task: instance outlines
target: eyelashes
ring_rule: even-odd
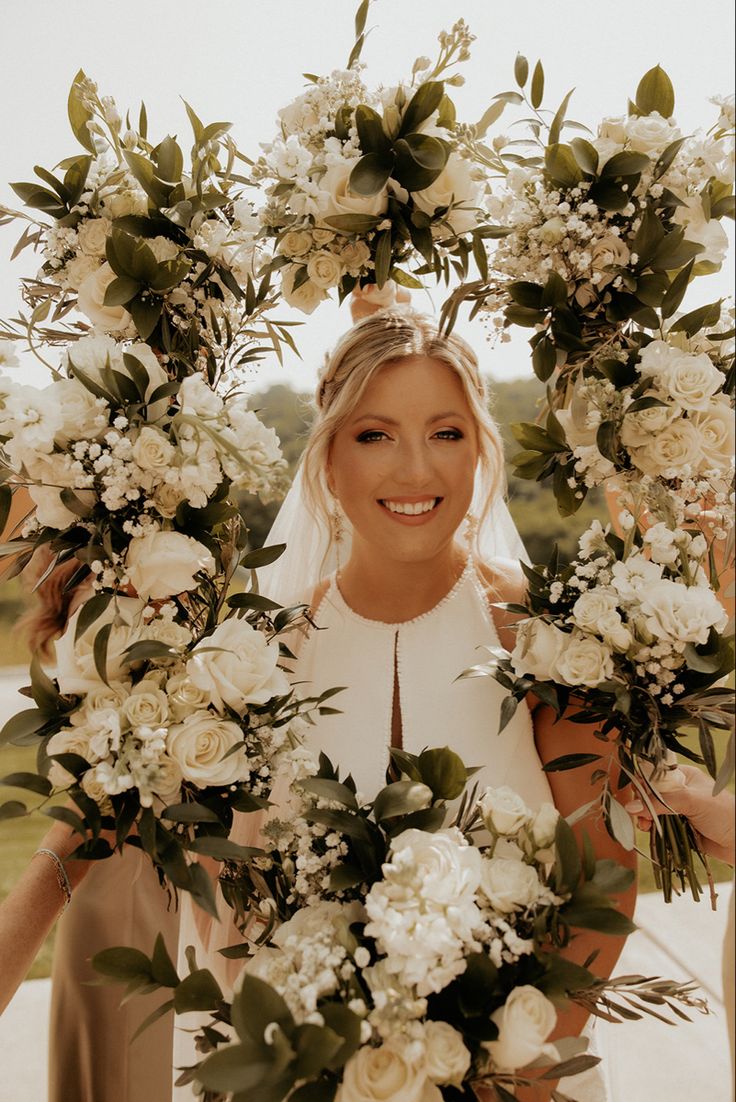
[[[365,430],[356,437],[356,442],[361,443],[371,443],[390,439],[386,433],[382,430]],[[433,438],[449,441],[460,440],[464,439],[464,435],[459,429],[451,428],[439,430],[433,434]]]

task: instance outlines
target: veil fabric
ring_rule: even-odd
[[[338,549],[327,524],[312,513],[305,498],[303,471],[301,465],[267,538],[267,546],[286,544],[286,550],[274,563],[258,570],[259,587],[262,593],[286,606],[302,602],[309,596],[320,581],[338,569]],[[474,542],[476,554],[482,563],[490,563],[496,560],[529,560],[524,544],[501,493],[496,493],[489,509],[486,501],[487,491],[480,471],[476,476],[470,513],[481,518]],[[340,541],[340,559],[347,561],[350,551],[350,524],[344,519],[345,530]],[[466,518],[458,533],[461,538],[467,534],[469,522]]]

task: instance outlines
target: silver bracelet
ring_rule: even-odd
[[[67,872],[59,855],[50,849],[46,848],[38,848],[32,856],[45,855],[51,859],[55,867],[58,885],[64,897],[64,905],[61,911],[65,911],[71,900],[72,893],[72,889]]]

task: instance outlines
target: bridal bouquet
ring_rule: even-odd
[[[733,694],[717,684],[733,666],[733,637],[726,637],[728,616],[708,582],[706,541],[701,533],[654,523],[642,534],[633,522],[624,540],[595,523],[581,536],[578,556],[566,566],[558,566],[555,555],[546,567],[524,567],[529,586],[525,603],[507,607],[522,616],[513,653],[498,652],[470,673],[493,675],[511,694],[502,704],[501,727],[509,721],[519,701],[531,692],[572,721],[597,724],[601,755],[571,754],[550,763],[547,769],[567,769],[599,760],[595,778],[603,781],[601,806],[613,835],[629,850],[634,844],[634,828],[618,797],[630,784],[649,809],[658,790],[666,790],[666,776],[676,753],[705,764],[721,790],[733,771],[733,758],[727,753],[719,769],[713,735],[728,731],[733,723]],[[669,902],[675,880],[700,897],[695,857],[708,869],[696,837],[685,819],[670,815],[659,818],[653,812],[652,852],[655,874]],[[694,752],[682,741],[686,729],[698,728],[701,755]]]
[[[14,570],[23,569],[36,549],[48,545],[61,563],[73,557],[80,561],[73,585],[89,579],[93,589],[107,592],[131,586],[141,598],[163,599],[197,589],[202,579],[221,573],[232,550],[232,530],[237,508],[227,497],[238,488],[272,498],[283,488],[286,467],[275,431],[264,426],[235,387],[220,396],[199,372],[174,381],[150,347],[143,343],[121,344],[108,335],[85,335],[64,352],[62,372],[44,389],[16,383],[6,376],[0,377],[0,454],[14,490],[26,485],[35,508],[16,538],[0,548],[0,555],[18,555]],[[10,485],[2,487],[3,525],[10,505]]]
[[[257,339],[266,338],[277,350],[281,339],[291,341],[285,328],[262,317],[275,303],[266,278],[257,283],[261,261],[258,242],[259,228],[254,209],[242,192],[249,181],[233,172],[239,155],[225,123],[203,124],[187,104],[194,140],[188,162],[174,137],[167,136],[154,145],[148,138],[146,108],[142,106],[136,130],[109,96],[99,96],[96,85],[80,70],[71,87],[68,110],[71,128],[86,153],[61,162],[62,176],[36,167],[39,180],[11,185],[27,206],[45,216],[44,220],[2,207],[2,221],[21,220],[28,223],[13,255],[30,245],[44,257],[38,277],[23,280],[24,296],[32,314],[5,326],[4,337],[25,336],[33,348],[39,335],[45,343],[69,343],[88,326],[43,327],[44,321],[58,322],[76,308],[98,333],[148,342],[175,370],[206,366],[213,377],[226,363],[248,363],[258,356]]]
[[[473,37],[462,19],[439,36],[440,52],[435,64],[421,57],[413,65],[411,77],[395,86],[371,90],[364,84],[358,59],[369,4],[362,3],[355,23],[359,38],[347,69],[322,77],[307,75],[311,85],[304,94],[279,112],[279,132],[255,166],[254,176],[266,190],[267,202],[258,215],[264,234],[274,239],[285,301],[309,314],[335,287],[341,300],[356,286],[376,285],[380,290],[390,279],[407,287],[422,287],[418,274],[448,279],[451,268],[466,276],[471,252],[485,265],[484,238],[496,234],[481,206],[485,190],[484,171],[462,154],[456,134],[456,112],[446,86],[462,83],[459,75],[445,75],[453,65],[467,59]]]
[[[302,776],[293,786],[288,818],[267,824],[265,852],[249,856],[222,877],[223,888],[243,923],[246,943],[225,953],[248,958],[228,1000],[208,972],[195,968],[181,981],[158,944],[152,958],[128,949],[110,949],[95,957],[95,967],[110,979],[129,981],[129,989],[171,988],[173,998],[161,1008],[211,1010],[212,1018],[197,1040],[206,1057],[179,1080],[197,1084],[205,1099],[247,1097],[353,1102],[384,1098],[414,1102],[473,1097],[473,1087],[493,1084],[504,1097],[528,1080],[523,1069],[538,1060],[551,1080],[595,1066],[599,1058],[582,1054],[585,1041],[547,1041],[556,1023],[556,1007],[571,998],[616,1021],[621,1007],[609,998],[609,988],[639,1015],[651,994],[667,1009],[679,1001],[698,1006],[689,987],[632,977],[601,982],[586,968],[568,963],[558,953],[576,925],[621,934],[632,928],[608,896],[627,887],[633,874],[608,861],[596,862],[587,842],[582,861],[571,831],[550,804],[534,813],[508,788],[466,791],[451,825],[445,826],[447,802],[461,796],[471,771],[447,748],[427,750],[417,756],[395,751],[394,760],[406,777],[385,787],[371,804],[360,804],[350,777],[343,782],[325,756],[312,774],[302,750],[295,759]]]

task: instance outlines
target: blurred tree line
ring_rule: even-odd
[[[574,518],[564,518],[559,515],[551,487],[544,484],[514,478],[507,458],[508,494],[509,507],[533,562],[546,562],[555,542],[564,556],[574,554],[578,537],[594,517],[605,518],[605,506],[599,494],[590,493]],[[293,474],[305,444],[313,414],[310,396],[281,383],[253,396],[250,407],[257,410],[265,423],[276,430]],[[503,435],[507,457],[520,450],[508,426],[514,422],[534,420],[544,388],[535,377],[505,382],[491,382],[491,409]],[[248,522],[253,547],[262,546],[279,508],[278,502],[265,505],[250,495],[240,495],[241,509]]]

